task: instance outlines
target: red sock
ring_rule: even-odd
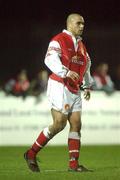
[[[70,160],[69,161],[69,167],[74,169],[78,167],[78,163],[80,148],[80,138],[77,132],[70,132],[69,135],[68,142],[69,156]]]
[[[28,150],[28,156],[33,159],[34,158],[35,158],[37,153],[47,144],[50,139],[49,136],[49,132],[48,128],[45,128],[40,134],[33,145],[32,145],[31,149]]]

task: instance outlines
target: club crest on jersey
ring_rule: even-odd
[[[70,109],[70,105],[69,104],[65,104],[64,107],[66,111]]]
[[[82,62],[80,56],[76,55],[74,56],[73,56],[71,60],[72,62],[77,64],[82,65],[84,64],[83,60]]]

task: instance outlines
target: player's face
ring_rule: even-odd
[[[72,33],[75,37],[80,36],[82,35],[84,28],[84,21],[83,17],[79,16],[77,16],[72,20],[71,25],[72,28],[71,29]]]

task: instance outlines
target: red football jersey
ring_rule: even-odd
[[[63,65],[69,69],[69,70],[74,71],[79,74],[80,78],[80,79],[76,81],[71,81],[73,80],[67,77],[66,78],[62,78],[53,73],[49,77],[55,80],[59,81],[65,84],[70,91],[74,93],[77,93],[81,84],[83,80],[83,78],[86,68],[88,58],[87,57],[87,52],[85,47],[82,41],[80,40],[78,41],[78,45],[76,49],[74,46],[74,44],[71,36],[63,32],[53,38],[52,41],[57,41],[59,43],[61,50],[61,61]]]

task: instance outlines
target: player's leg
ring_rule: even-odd
[[[53,119],[53,124],[43,130],[39,135],[35,142],[32,146],[25,154],[25,158],[27,161],[29,168],[33,171],[39,171],[39,168],[36,162],[36,161],[36,156],[39,151],[44,147],[53,136],[59,132],[65,127],[67,120],[67,115],[66,115],[62,113],[63,103],[64,86],[63,84],[58,82],[51,79],[49,79],[48,83],[47,94],[50,104],[52,110],[51,111]],[[32,166],[31,163],[31,159],[32,161],[33,162],[35,162],[35,163],[32,163]]]
[[[80,139],[81,135],[81,112],[77,111],[78,112],[73,112],[70,114],[68,120],[69,118],[70,129],[68,138],[68,142],[69,156],[70,160],[69,158],[69,171],[82,172],[91,171],[91,172],[94,170],[91,170],[82,165],[79,165],[79,164],[78,160],[80,155],[81,141]]]
[[[53,124],[49,126],[49,129],[51,136],[52,137],[64,129],[67,123],[68,115],[66,115],[61,112],[54,109],[52,109],[51,112],[53,119]]]
[[[51,111],[53,119],[53,124],[44,129],[39,135],[35,142],[32,146],[25,154],[25,158],[27,161],[27,163],[29,167],[32,171],[40,171],[38,165],[36,161],[36,156],[39,151],[47,144],[49,140],[62,130],[66,126],[67,120],[67,115],[64,114],[60,112],[53,109]]]
[[[69,158],[69,168],[74,169],[76,169],[77,168],[79,164],[78,163],[79,156],[81,144],[80,139],[81,121],[81,112],[77,111],[78,112],[73,112],[69,114],[69,119],[70,129],[68,137],[68,142],[69,156],[70,160]]]
[[[29,154],[31,158],[35,158],[37,154],[48,142],[51,138],[52,138],[66,126],[67,119],[67,115],[65,115],[62,113],[53,109],[52,108],[51,113],[53,118],[53,122],[52,125],[49,126],[42,131],[39,135],[35,142],[32,146],[29,152]]]

